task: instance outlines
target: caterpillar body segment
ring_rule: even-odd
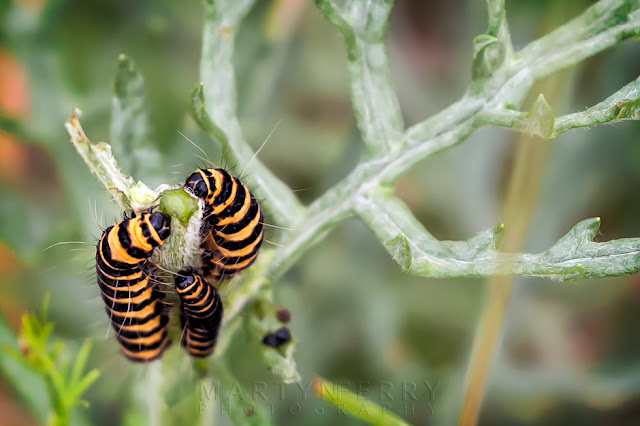
[[[147,262],[155,248],[161,245],[170,233],[170,218],[163,213],[143,213],[138,216],[126,219],[106,229],[98,242],[96,252],[96,274],[106,312],[109,317],[122,353],[130,360],[136,362],[148,362],[159,358],[170,343],[167,333],[168,316],[162,293],[155,287],[153,278],[154,268]]]
[[[179,272],[175,279],[175,286],[181,302],[181,319],[183,330],[182,344],[190,355],[197,358],[203,358],[212,354],[216,343],[223,316],[223,305],[219,294],[216,288],[210,284],[199,274],[190,269]]]
[[[204,222],[202,230],[201,259],[201,271],[205,277],[217,281],[233,277],[251,265],[256,259],[264,238],[263,214],[256,198],[239,179],[230,175],[225,169],[197,169],[186,179],[185,186],[196,196],[205,201]]]

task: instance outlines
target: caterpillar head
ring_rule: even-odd
[[[198,169],[190,175],[187,178],[184,186],[190,190],[196,197],[201,198],[208,198],[206,197],[216,189],[209,186],[214,184],[214,180],[207,177],[206,171],[202,169]]]
[[[191,286],[197,279],[195,273],[193,269],[189,268],[184,270],[179,271],[175,278],[175,283],[176,289],[180,290],[184,290]]]
[[[154,212],[149,215],[149,222],[153,228],[154,228],[161,240],[165,240],[169,236],[170,232],[170,217],[164,213],[158,212]]]

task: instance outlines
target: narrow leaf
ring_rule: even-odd
[[[73,388],[77,385],[77,383],[80,379],[87,362],[91,348],[91,343],[89,340],[85,340],[82,345],[76,356],[71,375],[69,379],[69,386]]]
[[[474,53],[472,63],[472,87],[475,87],[477,91],[481,90],[486,79],[491,78],[505,60],[506,50],[504,46],[499,39],[493,36],[483,34],[478,36],[474,40]]]
[[[136,69],[132,60],[125,55],[119,55],[114,84],[114,93],[110,134],[111,143],[115,156],[119,159],[121,166],[125,172],[140,179],[151,181],[155,185],[162,183],[165,172],[162,159],[153,138],[150,110],[145,92],[143,78]]]
[[[332,404],[354,417],[358,418],[374,425],[409,425],[404,420],[392,412],[378,405],[373,402],[353,393],[337,384],[329,382],[321,378],[317,377],[313,380],[311,388],[313,393],[316,397]]]
[[[71,395],[75,403],[78,397],[89,388],[100,376],[100,372],[96,369],[93,369],[87,373],[72,389]]]
[[[50,306],[50,291],[45,291],[41,305],[40,312],[40,321],[41,323],[45,323],[47,319],[49,304]]]

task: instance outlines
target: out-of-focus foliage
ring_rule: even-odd
[[[186,115],[190,89],[197,80],[202,8],[200,4],[51,1],[45,4],[10,6],[2,13],[3,75],[13,69],[9,93],[24,103],[11,104],[2,97],[1,237],[2,282],[0,303],[14,327],[21,310],[35,305],[46,288],[52,291],[51,317],[64,340],[103,336],[108,326],[88,270],[98,229],[112,223],[120,214],[74,153],[61,126],[74,105],[82,106],[85,130],[96,140],[110,140],[110,111],[116,114],[110,82],[117,73],[117,56],[123,52],[135,60],[145,80],[153,136],[167,165],[164,182],[178,184],[193,167],[206,165],[201,153],[177,133],[178,129],[204,149],[215,164],[231,161],[228,152],[220,162],[220,152]],[[345,385],[355,392],[361,381],[394,384],[393,401],[385,401],[377,391],[369,397],[411,422],[451,421],[459,410],[460,375],[480,304],[481,282],[461,279],[438,281],[402,275],[365,226],[349,219],[328,235],[323,244],[308,250],[288,273],[271,281],[277,303],[289,306],[294,316],[291,326],[298,340],[297,360],[305,388],[314,374],[351,381]],[[634,416],[638,389],[633,380],[638,352],[633,324],[638,310],[634,277],[590,281],[568,286],[527,277],[527,287],[517,286],[500,361],[495,368],[482,420],[488,422],[561,423],[569,416],[595,422]],[[283,120],[259,156],[306,203],[346,176],[361,154],[348,101],[349,82],[339,37],[318,11],[303,1],[272,1],[259,4],[249,12],[236,37],[233,64],[237,74],[239,126],[256,151],[279,120]],[[602,216],[601,241],[638,235],[635,195],[639,173],[633,123],[562,134],[553,144],[525,250],[543,253],[582,218]],[[388,44],[392,77],[404,123],[412,125],[457,99],[470,76],[486,78],[488,71],[472,64],[472,37],[485,31],[486,19],[478,2],[424,2],[398,1],[391,13]],[[477,131],[467,143],[425,161],[395,185],[395,193],[439,240],[463,240],[495,224],[511,168],[510,133],[488,128]],[[180,392],[162,408],[145,402],[146,392],[167,385],[148,381],[149,373],[122,360],[110,335],[90,363],[103,371],[103,378],[88,392],[90,422],[104,424],[126,418],[132,425],[154,412],[184,420],[198,417],[202,402],[192,388]],[[629,42],[588,60],[575,71],[560,73],[562,96],[545,96],[558,117],[594,105],[637,77],[639,49]],[[586,3],[574,2],[521,2],[507,5],[515,50],[581,12]],[[257,415],[274,413],[279,422],[318,424],[348,419],[333,409],[318,415],[295,383],[281,396],[279,385],[268,385],[268,402],[278,402]],[[236,380],[247,390],[259,380],[271,384],[275,379],[256,361],[260,348],[239,337],[229,342],[224,371],[235,375],[225,385],[233,391]],[[440,382],[433,412],[423,394],[408,408],[403,383]],[[476,40],[476,58],[492,47],[494,40]],[[193,383],[195,371],[186,365],[182,382]],[[499,18],[491,36],[503,40]],[[179,349],[173,349],[171,363],[184,358]],[[24,420],[16,401],[12,414]],[[62,241],[80,244],[61,244],[42,252],[45,247]],[[382,133],[394,134],[393,124]]]
[[[327,401],[350,415],[363,420],[371,424],[379,424],[399,426],[408,425],[405,421],[383,407],[379,406],[364,398],[360,395],[343,388],[337,384],[328,382],[320,378],[316,377],[311,384],[314,395],[318,398]]]
[[[46,424],[53,426],[61,426],[70,424],[73,409],[78,405],[88,406],[88,402],[80,398],[86,389],[98,379],[99,373],[98,369],[93,369],[85,374],[84,370],[90,353],[90,342],[85,340],[72,363],[67,352],[64,356],[65,348],[64,342],[58,338],[52,343],[50,339],[53,329],[53,323],[46,320],[50,293],[47,292],[40,311],[37,315],[27,313],[22,316],[22,327],[20,331],[17,349],[14,342],[7,343],[2,348],[6,355],[10,356],[20,365],[15,371],[8,361],[3,359],[5,374],[12,377],[12,381],[21,391],[24,398],[31,403],[35,413],[39,413],[41,401],[31,393],[37,394],[43,390],[38,382],[32,379],[31,375],[37,375],[44,383],[44,388],[49,400],[49,412],[46,417]],[[4,328],[4,319],[0,319]]]

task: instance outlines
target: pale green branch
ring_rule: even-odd
[[[93,145],[84,132],[78,120],[80,110],[74,109],[73,114],[65,124],[68,133],[74,146],[92,172],[111,194],[124,211],[134,210],[139,211],[147,209],[158,197],[158,193],[149,189],[145,184],[139,181],[135,183],[130,176],[122,174],[114,157],[111,152],[111,145],[101,142]]]
[[[348,217],[351,213],[352,195],[356,190],[354,182],[346,183],[343,187],[336,186],[313,203],[309,208],[309,212],[294,230],[284,233],[280,241],[282,247],[276,250],[275,256],[270,269],[275,277],[279,277],[285,272],[311,247],[318,242],[338,222]]]
[[[515,254],[498,252],[496,248],[502,232],[502,226],[480,233],[466,241],[439,241],[433,238],[416,219],[400,200],[377,193],[372,193],[360,199],[357,206],[359,215],[383,243],[387,250],[406,272],[416,275],[439,278],[470,276],[480,277],[510,275],[543,276],[564,281],[632,274],[640,271],[640,239],[623,239],[601,243],[592,242],[600,225],[600,218],[587,219],[577,224],[549,250],[538,254]]]
[[[235,74],[232,65],[235,36],[238,24],[254,4],[256,0],[219,0],[205,2],[205,21],[203,31],[203,41],[200,65],[200,76],[205,87],[204,92],[207,109],[213,121],[217,123],[232,139],[242,140],[241,130],[237,118]]]
[[[511,41],[508,26],[505,5],[505,0],[487,0],[488,20],[488,27],[487,34],[496,38],[500,41],[507,51],[507,56],[510,56],[512,49]]]
[[[341,12],[332,0],[316,0],[316,5],[325,16],[343,35],[347,52],[353,109],[365,144],[371,156],[381,155],[397,147],[403,140],[403,122],[397,98],[391,84],[389,67],[384,40],[385,31],[388,17],[393,1],[389,0],[375,0],[367,2],[349,0]]]
[[[253,4],[254,0],[221,0],[205,4],[205,17],[200,73],[203,85],[198,87],[192,96],[192,108],[198,124],[222,145],[227,160],[235,161],[239,172],[244,172],[242,178],[253,187],[256,195],[264,201],[265,209],[275,221],[284,226],[289,226],[299,221],[303,213],[304,208],[292,191],[276,177],[256,158],[256,154],[244,139],[237,116],[235,76],[232,62],[236,26]],[[210,125],[204,123],[204,117],[210,117]]]
[[[602,102],[582,112],[570,114],[557,118],[553,133],[557,135],[574,128],[593,126],[593,125],[616,122],[624,120],[640,120],[640,77],[635,80],[624,87]]]
[[[372,0],[364,2],[360,0],[347,0],[344,5],[342,13],[351,28],[353,28],[357,35],[361,38],[368,41],[379,41],[384,38],[388,19],[394,0]]]
[[[160,426],[163,412],[166,411],[162,395],[165,384],[165,378],[162,371],[166,361],[162,360],[151,364],[145,367],[143,374],[134,381],[134,388],[131,394],[133,399],[138,407],[142,408],[145,424],[149,426]]]
[[[469,91],[462,99],[444,110],[407,130],[406,138],[412,144],[419,144],[455,127],[481,112],[499,109],[518,109],[534,82],[549,75],[579,62],[617,44],[626,39],[637,37],[640,32],[640,3],[636,0],[632,1],[616,0],[601,0],[589,8],[581,15],[550,33],[546,36],[533,42],[506,60],[496,70],[491,63],[485,64],[490,74],[490,78],[481,73],[485,80],[480,87],[471,82]],[[490,39],[485,39],[480,47],[485,46]],[[490,54],[489,59],[495,61],[494,56]]]
[[[488,107],[518,106],[522,101],[535,81],[576,64],[627,39],[637,37],[640,33],[640,5],[639,1],[601,0],[577,18],[542,39],[532,43],[520,51],[509,66],[512,75],[498,92],[496,98]],[[574,32],[578,25],[587,26],[586,30]],[[552,46],[546,43],[553,39]]]
[[[476,115],[476,124],[480,125],[487,124],[514,129],[545,138],[555,137],[571,129],[627,120],[640,120],[640,77],[622,88],[602,102],[584,111],[565,115],[554,119],[551,109],[541,95],[529,113],[505,109],[499,109],[481,112]]]
[[[573,51],[573,47],[585,41],[590,41],[590,45],[586,46],[584,54],[594,54],[591,52],[603,50],[598,36],[605,34],[618,36],[620,41],[628,37],[625,32],[637,25],[637,14],[640,3],[636,0],[602,0],[596,2],[581,14],[567,23],[559,27],[528,45],[519,52],[518,56],[530,63],[536,62],[540,59],[550,55],[555,56],[560,52],[566,52]]]

